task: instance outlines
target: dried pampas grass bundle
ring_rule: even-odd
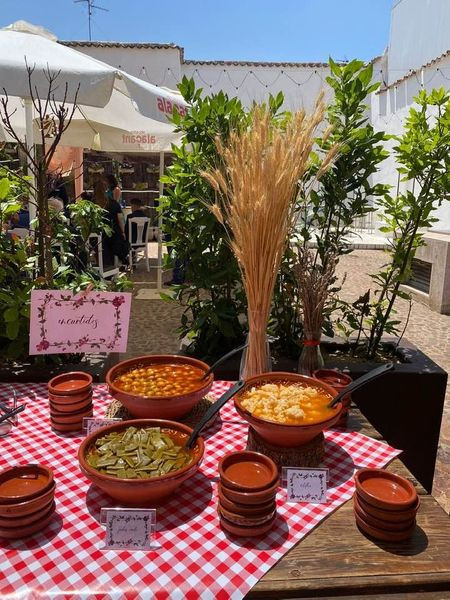
[[[307,170],[317,128],[324,118],[325,106],[321,94],[312,114],[308,116],[303,110],[295,113],[284,127],[279,127],[266,107],[255,107],[249,127],[241,131],[232,132],[226,144],[217,139],[217,150],[222,163],[221,167],[202,174],[217,193],[217,201],[211,208],[214,215],[226,228],[229,234],[231,247],[239,263],[248,304],[249,345],[246,355],[245,377],[264,372],[268,364],[266,331],[270,310],[274,285],[290,232],[295,220],[295,205],[300,181]],[[321,171],[325,171],[336,153],[334,149],[324,160]]]

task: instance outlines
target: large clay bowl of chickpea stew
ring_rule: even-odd
[[[293,447],[306,444],[326,429],[330,428],[338,421],[342,408],[342,403],[331,409],[327,408],[327,404],[338,394],[332,386],[308,376],[284,372],[271,372],[248,378],[242,391],[234,397],[235,409],[263,439],[272,444],[284,447]]]
[[[209,368],[207,364],[196,359],[175,355],[149,355],[124,361],[111,368],[106,375],[106,379],[111,395],[122,403],[133,416],[143,418],[175,419],[186,414],[196,405],[198,401],[208,393],[212,385],[214,377],[213,373],[204,380],[200,379]]]

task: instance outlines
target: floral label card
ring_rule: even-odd
[[[88,417],[84,417],[83,420],[83,432],[87,436],[101,428],[111,425],[117,422],[121,422],[123,420],[119,418],[104,418]]]
[[[322,468],[294,468],[284,467],[282,471],[282,480],[286,487],[287,495],[287,502],[298,502],[321,503],[326,503],[328,473],[328,469]]]
[[[106,523],[105,549],[149,550],[158,547],[155,540],[156,522],[156,509],[138,509],[116,508],[101,508],[101,521]]]
[[[114,292],[82,292],[75,295],[72,291],[58,290],[32,290],[31,295],[30,328],[30,355],[44,354],[73,353],[126,352],[127,346],[131,301],[132,293]]]

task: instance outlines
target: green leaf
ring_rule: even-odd
[[[9,323],[10,322],[16,321],[18,319],[19,313],[17,307],[14,306],[9,308],[4,311],[3,315],[5,322]]]

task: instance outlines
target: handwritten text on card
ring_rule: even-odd
[[[327,469],[290,468],[285,468],[287,496],[287,501],[290,502],[326,503],[327,481]]]

